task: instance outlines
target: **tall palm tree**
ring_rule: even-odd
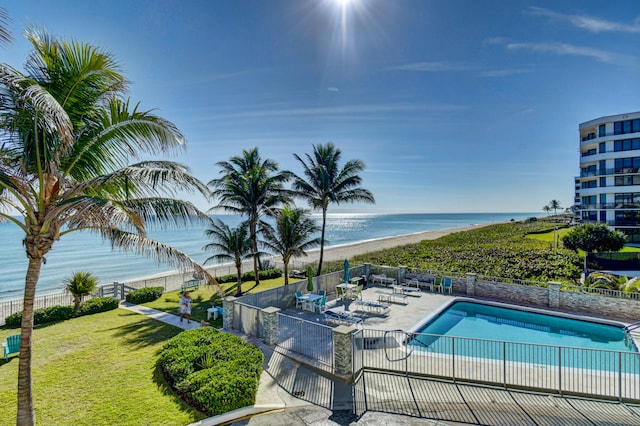
[[[147,255],[174,266],[200,270],[212,279],[203,268],[185,254],[146,236],[146,228],[159,224],[180,225],[210,219],[190,203],[169,198],[178,191],[198,191],[207,195],[207,187],[189,175],[186,167],[170,161],[140,161],[129,165],[129,159],[137,160],[140,155],[178,152],[184,148],[184,137],[172,123],[149,112],[133,107],[123,98],[128,85],[112,55],[86,44],[58,40],[43,32],[28,30],[25,34],[34,49],[27,61],[24,74],[8,65],[0,65],[0,219],[10,220],[25,232],[24,243],[28,260],[25,281],[18,380],[17,425],[35,424],[31,382],[32,337],[35,292],[45,257],[58,239],[71,232],[85,230],[95,232],[111,242],[112,247]]]
[[[317,275],[321,275],[325,240],[326,220],[327,211],[330,203],[338,204],[359,202],[376,203],[373,194],[360,186],[362,179],[359,174],[365,169],[365,164],[360,160],[355,159],[347,161],[343,167],[339,168],[339,162],[341,158],[341,151],[330,142],[324,145],[314,145],[312,154],[306,154],[306,161],[295,153],[294,157],[302,164],[304,177],[293,174],[293,187],[296,195],[306,200],[313,209],[321,209],[322,215],[320,253]]]
[[[231,229],[222,220],[216,219],[210,229],[205,230],[205,235],[214,241],[204,246],[202,250],[209,251],[217,251],[217,253],[206,259],[205,264],[217,260],[232,260],[237,270],[237,284],[235,296],[240,296],[242,293],[242,264],[243,260],[253,257],[252,239],[250,237],[248,221],[243,222],[235,228]]]
[[[559,201],[555,199],[549,203],[549,207],[554,210],[554,217],[558,211],[556,210],[561,208],[561,205]]]
[[[541,209],[549,215],[551,210],[553,209],[548,205],[546,205]]]
[[[259,285],[259,265],[258,234],[263,216],[268,215],[275,209],[289,201],[290,196],[284,185],[289,179],[289,172],[279,171],[279,165],[273,160],[261,158],[257,148],[249,150],[243,150],[242,156],[233,156],[230,160],[216,163],[220,168],[221,177],[211,180],[208,184],[212,189],[213,195],[219,199],[219,204],[213,208],[218,209],[247,217],[254,256],[253,262],[256,284]]]
[[[313,237],[320,229],[314,220],[308,216],[305,209],[286,206],[275,213],[275,227],[268,227],[263,230],[263,242],[267,248],[282,256],[284,268],[285,285],[289,283],[288,278],[288,265],[291,257],[307,256],[306,250],[312,248],[320,244],[320,237]]]

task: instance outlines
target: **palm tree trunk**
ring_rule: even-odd
[[[323,260],[325,237],[326,219],[327,209],[324,205],[323,207],[322,214],[322,224],[321,237],[320,254],[318,268],[316,276],[320,276],[321,275]]]
[[[20,348],[18,378],[18,388],[17,411],[16,425],[21,426],[30,426],[35,425],[35,413],[33,404],[32,385],[31,363],[32,353],[32,334],[34,322],[34,306],[35,292],[41,269],[42,261],[42,257],[38,258],[30,258],[25,280],[24,303],[22,316],[21,329]]]
[[[241,273],[242,268],[241,263],[240,264],[236,264],[237,272],[237,285],[236,292],[234,296],[238,297],[242,295],[242,271]]]
[[[256,224],[252,222],[250,225],[250,229],[252,245],[252,249],[254,252],[253,258],[254,270],[254,276],[257,287],[260,284],[259,279],[259,270],[258,266],[259,258],[257,244],[257,233]]]
[[[284,284],[287,285],[289,284],[288,269],[288,267],[289,259],[285,260],[283,257],[283,262],[284,280]]]

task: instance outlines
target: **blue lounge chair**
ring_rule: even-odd
[[[324,312],[326,321],[337,322],[343,324],[343,323],[352,324],[356,324],[362,322],[363,319],[349,314],[345,312],[336,312],[329,310]]]
[[[7,336],[7,342],[2,344],[5,359],[8,364],[8,356],[13,353],[19,353],[20,349],[20,334],[15,335]]]
[[[303,295],[301,291],[297,291],[296,294],[296,308],[300,308],[304,306],[305,300],[301,297],[303,297]]]

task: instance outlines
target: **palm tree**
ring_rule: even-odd
[[[552,209],[549,205],[546,205],[541,209],[545,212],[549,215],[549,214]]]
[[[270,227],[263,229],[263,242],[267,248],[281,255],[283,260],[284,268],[285,285],[289,284],[288,277],[288,266],[289,262],[292,257],[307,256],[306,250],[312,248],[320,244],[320,238],[314,236],[320,229],[314,220],[308,216],[306,210],[289,206],[285,206],[284,208],[275,213],[275,228]]]
[[[98,278],[94,276],[89,272],[85,271],[76,271],[71,276],[64,278],[65,289],[74,296],[74,307],[76,311],[79,311],[81,307],[83,297],[89,295],[98,286],[99,282]]]
[[[240,296],[242,293],[242,261],[253,256],[254,252],[252,247],[254,245],[249,232],[249,224],[246,220],[237,227],[232,229],[219,219],[215,219],[211,228],[206,230],[205,235],[214,241],[202,247],[206,251],[219,251],[205,260],[204,264],[217,260],[230,260],[234,262],[237,270],[237,284],[235,296]]]
[[[191,203],[168,198],[178,191],[197,191],[208,194],[206,186],[189,175],[186,167],[170,161],[141,161],[129,165],[129,159],[137,159],[139,155],[178,152],[185,147],[183,135],[172,123],[149,112],[131,106],[121,96],[126,93],[127,83],[111,55],[87,44],[57,40],[43,32],[27,31],[26,36],[34,48],[25,65],[26,75],[6,64],[0,66],[0,217],[16,224],[26,234],[23,241],[28,259],[25,281],[18,379],[17,425],[35,424],[31,382],[32,337],[35,292],[45,257],[58,239],[71,232],[85,230],[96,232],[111,242],[112,247],[147,255],[174,266],[201,270],[212,280],[203,268],[185,254],[146,236],[146,229],[157,224],[182,225],[196,221],[211,221]]]
[[[219,199],[219,204],[214,209],[219,208],[232,213],[247,217],[254,256],[253,263],[256,285],[259,285],[259,265],[258,234],[261,224],[262,217],[289,201],[289,193],[284,188],[284,183],[289,180],[289,173],[280,171],[277,163],[271,159],[262,160],[256,147],[250,150],[243,150],[242,156],[233,156],[230,160],[216,163],[220,168],[221,178],[211,180],[208,184],[213,190],[213,195]]]
[[[338,167],[341,156],[341,151],[335,147],[333,143],[329,142],[325,145],[313,145],[313,155],[306,154],[306,161],[296,154],[293,156],[303,165],[304,177],[293,174],[293,186],[296,195],[306,200],[311,207],[322,211],[322,221],[320,251],[320,256],[317,275],[321,275],[325,240],[326,220],[327,209],[330,203],[337,204],[359,202],[376,203],[373,194],[360,186],[362,179],[358,174],[365,169],[365,164],[360,160],[355,159],[346,162],[342,168]]]
[[[551,200],[551,201],[549,204],[550,209],[553,209],[554,211],[554,216],[556,215],[557,209],[560,209],[561,207],[560,203],[559,201],[554,199],[555,200]]]
[[[12,40],[12,35],[8,27],[8,22],[10,19],[5,8],[0,8],[0,45],[8,45]]]

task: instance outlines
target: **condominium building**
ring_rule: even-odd
[[[630,243],[640,243],[640,112],[629,113],[599,118],[579,124],[580,144],[580,176],[576,178],[576,190],[575,194],[577,215],[582,223],[605,223],[626,234]]]

